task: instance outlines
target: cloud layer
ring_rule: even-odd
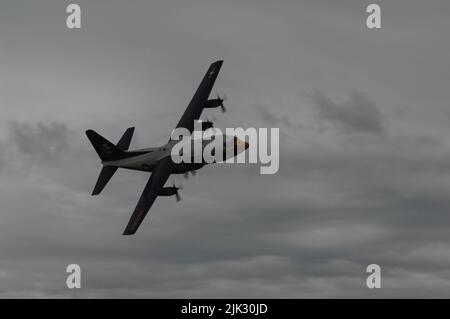
[[[433,1],[429,6],[417,1],[380,2],[383,12],[383,28],[380,32],[363,28],[365,9],[358,1],[249,2],[197,1],[132,1],[132,6],[118,1],[79,1],[84,18],[81,31],[66,30],[64,23],[65,5],[51,0],[39,2],[9,1],[0,3],[0,105],[2,109],[0,148],[0,253],[0,297],[156,298],[239,297],[289,298],[296,297],[449,297],[450,285],[450,214],[450,144],[448,138],[448,83],[450,71],[445,53],[449,51],[447,1]],[[165,142],[190,99],[209,63],[221,57],[225,61],[213,93],[228,93],[228,112],[223,115],[207,109],[206,115],[217,117],[217,127],[280,127],[280,171],[275,176],[259,175],[259,165],[209,165],[188,181],[174,175],[171,179],[184,184],[181,204],[170,198],[159,198],[136,235],[124,238],[121,234],[149,176],[138,172],[119,170],[99,197],[89,196],[100,169],[100,161],[83,132],[91,127],[115,142],[128,126],[137,126],[131,148],[158,146]],[[67,264],[78,263],[82,269],[82,289],[69,291],[65,285]],[[382,289],[366,289],[366,267],[375,262],[382,268]]]

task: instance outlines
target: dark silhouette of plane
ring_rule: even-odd
[[[180,199],[179,192],[180,187],[173,186],[163,187],[171,174],[185,174],[185,178],[190,171],[194,175],[196,171],[208,163],[203,161],[199,163],[174,163],[171,156],[171,150],[178,141],[171,138],[164,146],[128,151],[134,130],[134,126],[127,129],[117,144],[113,144],[93,130],[87,130],[86,134],[100,158],[103,166],[92,194],[96,195],[100,193],[119,167],[129,169],[150,172],[153,172],[122,235],[131,235],[135,233],[158,196],[175,196],[178,201]],[[204,108],[220,108],[225,111],[223,98],[208,99],[213,86],[222,65],[223,61],[216,61],[210,66],[187,108],[177,125],[176,128],[186,128],[191,134],[194,130],[194,125],[199,119]],[[225,154],[226,148],[233,147],[232,156],[236,156],[239,150],[244,150],[248,148],[248,143],[234,136],[231,143],[223,144]],[[212,127],[213,123],[208,121],[203,123],[202,130]],[[204,140],[202,144],[212,142]]]

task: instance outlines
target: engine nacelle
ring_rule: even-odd
[[[178,190],[178,188],[176,187],[165,187],[161,189],[159,193],[159,196],[173,196],[177,194]]]
[[[207,100],[203,107],[206,108],[214,108],[221,107],[223,104],[223,99],[217,98],[215,99],[211,99]]]
[[[181,185],[180,187],[176,187],[174,183],[172,187],[165,187],[161,189],[158,195],[161,196],[175,196],[177,202],[181,200],[178,190],[181,189]]]

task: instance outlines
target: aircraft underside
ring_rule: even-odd
[[[171,174],[184,174],[188,172],[197,170],[201,168],[207,164],[201,163],[192,163],[190,164],[182,163],[180,164],[172,164],[171,171],[170,169]],[[139,167],[134,167],[118,166],[118,167],[126,169],[138,171],[153,172],[154,166],[155,165],[153,165],[144,164]]]

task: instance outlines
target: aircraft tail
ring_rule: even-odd
[[[117,160],[125,157],[125,151],[128,150],[134,130],[134,127],[132,127],[127,129],[117,144],[116,146],[103,137],[94,131],[90,130],[86,131],[87,136],[102,161],[108,161]],[[112,166],[104,166],[101,171],[93,191],[91,195],[96,195],[100,193],[112,177],[117,170],[118,167]]]

